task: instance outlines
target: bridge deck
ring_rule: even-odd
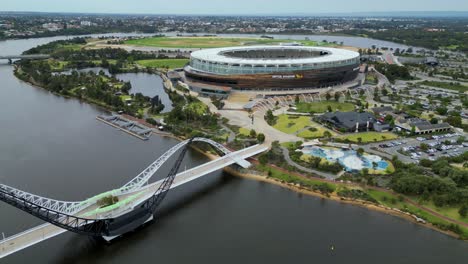
[[[172,189],[201,177],[215,171],[238,162],[239,161],[263,152],[267,150],[267,147],[262,145],[256,145],[245,149],[234,152],[204,164],[177,174],[171,187]],[[63,233],[67,231],[48,223],[47,223],[7,238],[1,243],[0,258],[7,256],[28,247]],[[138,194],[138,198],[128,204],[123,208],[118,208],[110,212],[93,215],[97,218],[101,218],[116,217],[127,212],[132,210],[137,205],[151,197],[161,184],[162,180],[161,180],[145,186],[137,192],[124,194],[119,197],[119,201],[123,200],[132,195]],[[93,211],[98,208],[94,205],[79,212],[76,215],[82,216]]]
[[[0,56],[0,59],[36,59],[46,59],[51,57],[50,55],[46,54],[30,54],[28,55],[8,55]]]

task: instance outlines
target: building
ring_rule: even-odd
[[[426,134],[451,131],[452,127],[449,124],[444,122],[445,123],[431,124],[429,121],[418,118],[410,118],[406,119],[401,119],[396,122],[395,125],[401,129],[410,132],[412,131],[414,126],[414,133],[419,135],[420,134]]]
[[[42,28],[43,28],[49,31],[57,31],[63,29],[63,25],[56,23],[44,23],[46,24],[42,24]]]
[[[81,21],[80,24],[82,26],[90,26],[93,24],[89,21]]]
[[[426,65],[433,66],[437,66],[439,63],[438,59],[434,57],[427,57],[424,62]]]
[[[373,114],[366,112],[358,113],[360,112],[329,112],[322,115],[318,118],[319,121],[332,127],[336,130],[343,132],[354,132],[367,131],[372,130],[376,121]]]
[[[184,70],[187,83],[192,87],[192,83],[197,83],[199,87],[206,83],[205,89],[215,86],[221,86],[236,90],[258,91],[265,90],[284,90],[301,89],[322,88],[341,84],[355,79],[359,72],[359,53],[352,51],[341,49],[321,47],[289,46],[247,46],[243,47],[238,47],[207,49],[192,52],[189,65],[185,66]]]
[[[390,106],[381,106],[383,107],[378,107],[372,108],[372,112],[373,111],[375,115],[384,116],[386,116],[388,114],[393,114],[394,111],[392,107]]]

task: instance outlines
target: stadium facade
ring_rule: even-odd
[[[190,86],[198,90],[222,93],[228,93],[231,89],[242,90],[283,90],[321,88],[341,84],[355,79],[358,75],[360,59],[358,52],[341,49],[322,47],[290,46],[245,46],[238,47],[206,49],[192,52],[190,62],[184,69],[186,79]]]

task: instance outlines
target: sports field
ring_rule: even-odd
[[[306,46],[312,46],[329,45],[325,43],[319,43],[315,41],[305,40],[270,39],[256,38],[232,38],[210,37],[152,37],[148,38],[126,40],[125,44],[140,46],[147,46],[167,48],[207,48],[228,47],[232,46],[255,45],[273,45],[281,43],[294,42],[300,43]]]
[[[184,67],[187,62],[188,64],[189,59],[150,59],[148,60],[140,60],[136,61],[138,64],[146,67],[155,68],[170,68],[168,69],[180,68]]]

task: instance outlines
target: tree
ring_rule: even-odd
[[[334,95],[335,102],[336,100],[338,102],[340,97],[339,93],[336,92]]]
[[[369,175],[369,169],[367,168],[363,168],[361,171],[362,175],[365,176]]]
[[[332,108],[329,104],[327,107],[328,112],[332,112]]]
[[[445,121],[446,122],[451,125],[457,127],[462,127],[462,120],[460,116],[450,116],[446,118]]]
[[[374,161],[373,160],[372,165],[372,166],[375,171],[378,167],[378,163]]]
[[[267,123],[271,126],[275,125],[276,121],[276,117],[274,116],[272,111],[270,110],[268,110],[265,115],[265,117],[264,117]]]
[[[362,156],[364,153],[364,149],[362,148],[358,148],[357,151],[356,150],[358,156]]]
[[[465,204],[461,206],[458,212],[461,217],[465,218],[467,216],[468,210],[468,206]]]
[[[296,95],[295,98],[295,102],[297,105],[300,101],[300,99],[298,95]]]
[[[332,136],[331,132],[330,132],[327,130],[323,132],[323,136],[327,138],[331,138]]]
[[[263,143],[265,140],[265,135],[263,133],[259,133],[257,136],[257,140],[259,143]]]
[[[437,118],[433,117],[430,119],[430,123],[433,124],[438,124],[439,120]]]
[[[98,206],[102,208],[105,207],[112,205],[118,202],[119,200],[120,199],[116,196],[108,195],[110,196],[106,196],[100,199],[96,202]]]
[[[264,154],[259,155],[258,159],[261,165],[263,165],[267,164],[268,160],[268,154],[266,153],[262,153]]]
[[[429,148],[428,144],[424,143],[421,143],[420,145],[420,149],[425,152],[425,150],[426,152]]]
[[[357,140],[360,145],[362,142],[362,138],[360,137],[358,137]]]
[[[327,91],[326,95],[326,99],[328,102],[331,98],[330,92],[329,94]]]
[[[448,111],[448,109],[446,107],[442,106],[436,108],[436,112],[440,115],[446,115]]]
[[[390,123],[393,119],[393,116],[389,114],[387,114],[384,119],[384,120],[386,123]]]
[[[255,130],[253,129],[251,129],[250,132],[250,136],[251,138],[255,138],[257,135]]]

